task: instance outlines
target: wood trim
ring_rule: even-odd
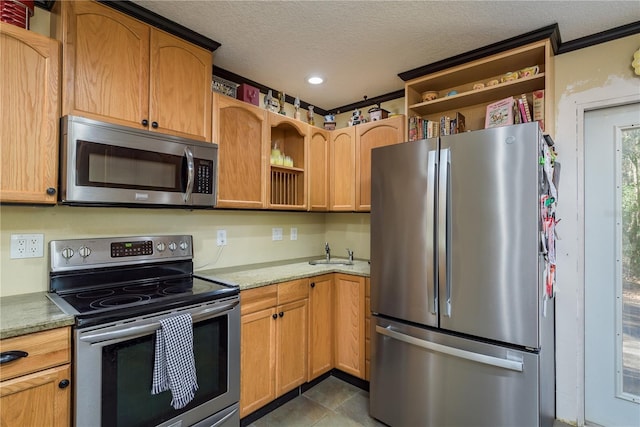
[[[556,52],[556,54],[562,54],[592,46],[636,34],[640,33],[640,20],[632,23],[601,32],[563,43],[559,47]]]

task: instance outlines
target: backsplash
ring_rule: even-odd
[[[102,208],[59,206],[52,207],[0,206],[0,296],[46,291],[48,286],[48,242],[54,240],[91,237],[118,236],[139,236],[153,234],[192,234],[194,243],[194,269],[208,269],[323,255],[325,241],[329,242],[335,257],[346,256],[346,247],[354,250],[356,258],[369,259],[369,214],[347,214],[292,212],[209,210]],[[41,258],[10,259],[10,234],[25,234],[43,233],[45,242],[45,256]],[[218,229],[226,229],[227,245],[219,248],[216,243]],[[272,241],[272,231],[274,227],[283,229],[283,241]],[[291,227],[297,228],[297,240],[290,240]]]

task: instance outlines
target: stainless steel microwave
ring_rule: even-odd
[[[214,207],[216,198],[218,144],[207,143],[144,130],[139,130],[75,116],[64,116],[61,121],[60,180],[60,202],[64,204],[91,205],[137,205],[187,207]]]

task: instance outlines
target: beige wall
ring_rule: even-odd
[[[640,34],[557,56],[555,62],[556,144],[562,163],[562,171],[558,214],[561,219],[557,229],[561,239],[557,241],[558,272],[557,276],[558,288],[556,314],[557,418],[582,426],[584,413],[583,361],[584,357],[584,315],[583,296],[584,292],[583,227],[584,207],[581,194],[582,184],[581,166],[583,162],[582,151],[583,142],[578,128],[582,124],[581,111],[594,103],[618,103],[631,97],[640,95],[640,77],[633,74],[631,66],[634,51],[640,47]]]

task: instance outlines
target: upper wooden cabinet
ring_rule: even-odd
[[[2,57],[0,72],[0,133],[2,166],[0,174],[0,202],[55,204],[57,199],[58,132],[60,112],[59,103],[59,45],[57,41],[9,24],[0,23],[0,50]]]
[[[212,53],[159,30],[101,4],[90,0],[56,2],[54,8],[54,30],[63,44],[63,82],[62,113],[78,115],[132,127],[151,130],[211,142],[211,99]]]
[[[311,211],[327,211],[329,207],[329,176],[330,172],[329,163],[329,154],[330,132],[326,130],[311,126],[309,126],[309,142],[307,174],[308,178],[308,209]]]
[[[266,111],[250,104],[219,94],[213,94],[213,116],[214,140],[219,145],[218,158],[219,163],[218,176],[217,207],[262,209],[266,207],[266,191],[268,156],[267,134],[268,130]]]
[[[355,211],[370,211],[371,207],[371,150],[374,148],[399,143],[405,140],[405,118],[402,114],[394,117],[378,121],[371,122],[361,125],[356,126],[356,164],[355,174],[356,178],[355,199]]]
[[[331,136],[329,153],[330,175],[330,203],[329,210],[334,211],[353,211],[355,208],[355,162],[356,154],[355,127],[349,127],[338,129],[331,132]]]
[[[466,130],[484,129],[486,105],[510,96],[518,97],[525,93],[531,105],[532,91],[545,90],[545,132],[554,135],[554,106],[553,52],[550,39],[546,39],[457,66],[407,81],[405,85],[405,109],[407,117],[418,116],[430,120],[439,121],[440,117],[446,115],[454,118],[457,111],[465,116]],[[502,82],[500,78],[509,72],[517,72],[523,68],[539,66],[538,74]],[[423,101],[422,93],[433,90],[439,95],[435,100]],[[483,84],[483,87],[474,89],[475,84]],[[492,85],[486,85],[491,81],[499,82]],[[448,96],[454,90],[456,94]]]
[[[307,174],[305,170],[307,163],[309,125],[303,122],[286,116],[271,112],[267,112],[270,132],[270,152],[279,154],[269,156],[270,177],[267,183],[267,194],[269,194],[269,209],[306,210],[307,204]]]

